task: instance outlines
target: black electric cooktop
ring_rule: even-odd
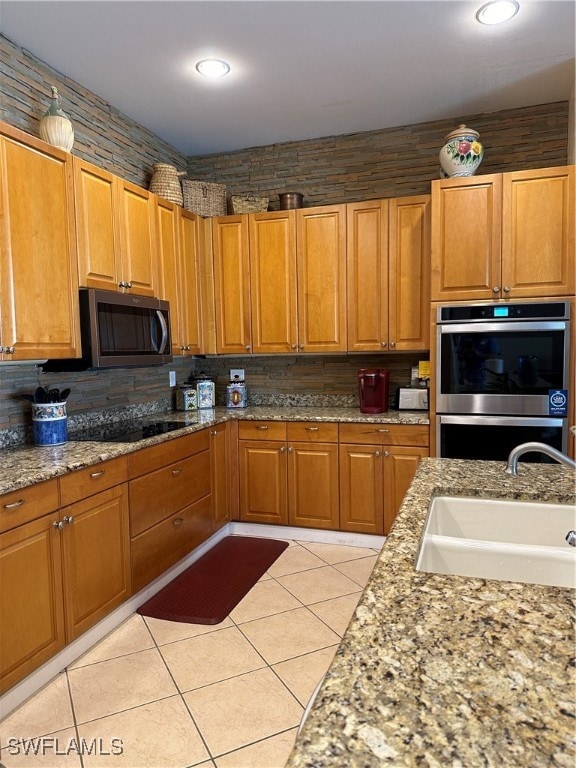
[[[142,418],[109,425],[102,424],[85,430],[80,434],[69,435],[69,441],[121,442],[136,442],[151,437],[164,434],[188,426],[185,421],[155,421],[148,418]]]

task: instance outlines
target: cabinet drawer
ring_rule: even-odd
[[[131,542],[132,584],[133,592],[136,592],[156,578],[208,538],[212,533],[211,514],[211,500],[208,496],[193,504],[188,506],[134,538]]]
[[[106,489],[127,481],[128,477],[128,458],[124,456],[73,472],[60,478],[60,497],[62,506],[70,504]]]
[[[58,480],[54,478],[45,482],[29,486],[0,496],[0,532],[6,531],[25,523],[29,522],[55,510],[59,508]]]
[[[290,441],[305,441],[338,442],[338,425],[334,423],[308,422],[287,422],[287,439]]]
[[[286,423],[275,421],[239,421],[239,439],[256,440],[286,440]]]
[[[187,435],[139,450],[128,457],[128,466],[130,479],[134,478],[208,449],[209,445],[209,438],[208,429],[202,429],[201,431]]]
[[[341,443],[396,445],[425,447],[429,445],[429,427],[425,425],[385,424],[339,424],[339,438]]]
[[[199,454],[162,468],[130,482],[130,515],[131,533],[133,537],[172,514],[205,496],[210,495],[210,451],[205,451]]]

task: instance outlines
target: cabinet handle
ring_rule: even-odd
[[[210,433],[211,436],[215,436],[217,435],[217,431],[216,430],[212,430]]]
[[[297,347],[297,345],[296,344],[292,344],[291,347],[291,349],[295,350]]]
[[[63,521],[55,521],[52,523],[52,527],[58,530],[62,530],[64,528],[65,524]]]
[[[266,425],[259,425],[255,427],[257,428],[255,429],[260,430],[268,430],[269,427]]]
[[[383,454],[384,457],[386,457],[390,456],[390,452],[388,451],[384,451]]]
[[[505,286],[503,289],[505,293],[511,292],[509,291],[511,290],[509,286]]]
[[[386,347],[387,346],[387,342],[386,341],[382,341],[381,344],[382,347]]]
[[[319,431],[319,427],[306,426],[305,429],[307,431],[312,431],[314,432]]]
[[[279,450],[279,451],[283,453],[284,452],[286,451],[286,447],[285,446],[281,446]]]
[[[127,284],[126,282],[126,288],[131,289],[132,287],[132,283],[130,280]]]
[[[9,354],[14,354],[15,350],[15,347],[13,346],[8,346],[10,347],[6,347],[4,351]]]
[[[118,287],[123,288],[124,288],[128,285],[123,281],[119,281],[118,283]]]
[[[176,468],[172,470],[172,475],[175,476],[179,475],[182,471],[182,468]]]
[[[390,342],[390,347],[394,348],[396,346],[396,342]]]
[[[291,445],[288,449],[288,453],[294,453],[294,447],[293,449]]]
[[[70,515],[71,516],[66,515],[65,517],[64,515],[63,521],[62,521],[64,525],[67,524],[69,525],[73,523],[74,521],[74,517]]]
[[[245,345],[245,349],[248,351],[250,351],[251,348],[250,345]]]
[[[304,345],[299,345],[299,349],[302,350],[304,350]]]
[[[4,509],[8,510],[16,508],[21,506],[25,503],[25,499],[19,499],[18,501],[8,504],[4,504]]]
[[[97,471],[90,473],[90,477],[94,479],[98,478],[104,475],[106,471],[104,470],[99,470],[101,471]]]
[[[380,450],[376,450],[375,452],[375,456],[380,458],[381,454]]]
[[[7,349],[3,346],[0,346],[0,354],[5,352],[6,350]]]
[[[492,290],[495,294],[500,292],[500,287],[498,286],[494,286]]]
[[[388,428],[377,428],[376,431],[380,433],[389,433],[390,431],[390,429]]]
[[[173,519],[173,526],[176,527],[180,527],[182,524],[184,520],[180,517]]]

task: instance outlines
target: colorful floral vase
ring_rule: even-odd
[[[464,125],[460,126],[445,136],[445,143],[439,154],[441,168],[440,173],[441,178],[471,176],[476,172],[483,158],[483,145],[478,141],[479,137],[478,132]]]

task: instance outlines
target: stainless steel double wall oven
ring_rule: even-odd
[[[436,454],[441,457],[504,460],[512,448],[521,443],[534,440],[544,442],[563,451],[567,450],[568,426],[567,410],[561,394],[569,391],[570,303],[565,301],[532,301],[528,302],[454,304],[438,307],[436,318]],[[547,458],[529,453],[528,458],[536,461]]]

